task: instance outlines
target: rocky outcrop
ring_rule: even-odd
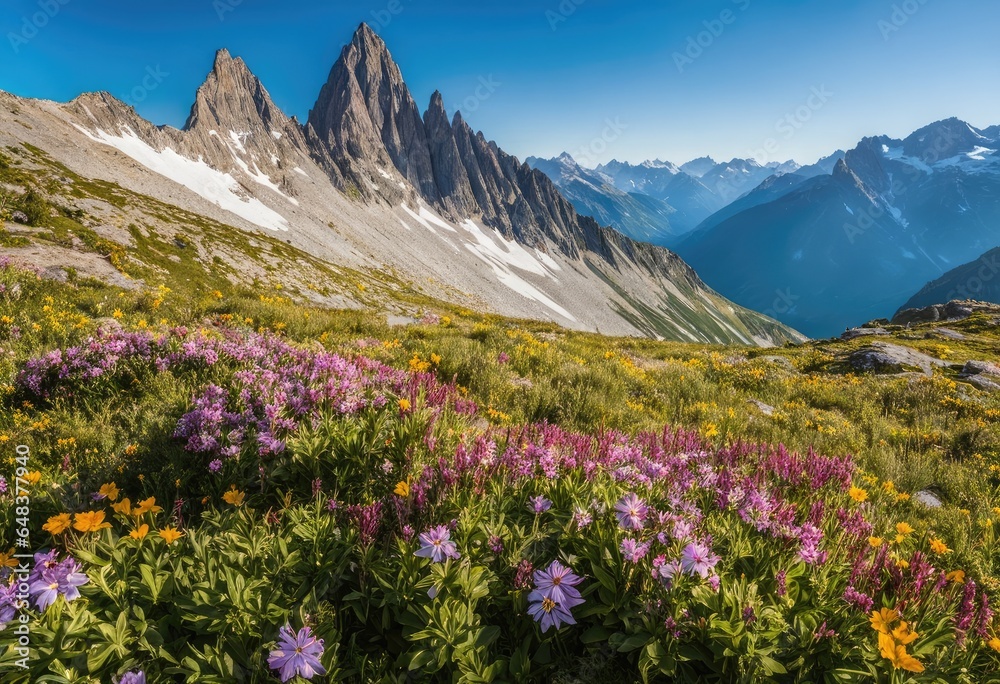
[[[904,346],[882,342],[878,342],[852,353],[849,358],[850,365],[856,370],[862,372],[870,372],[891,374],[904,372],[916,368],[928,376],[932,375],[934,367],[943,367],[949,365],[943,361]]]
[[[931,323],[943,321],[954,321],[966,319],[975,313],[984,313],[1000,315],[1000,305],[985,302],[970,300],[954,300],[944,304],[937,304],[919,308],[906,309],[899,312],[892,319],[891,324],[905,326],[926,323]]]

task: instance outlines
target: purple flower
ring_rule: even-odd
[[[640,543],[631,538],[624,538],[621,544],[620,549],[626,562],[634,563],[638,563],[641,559],[645,557],[649,549],[649,543]]]
[[[514,588],[518,590],[522,590],[530,586],[533,571],[533,567],[530,561],[524,558],[518,565],[514,580]]]
[[[210,462],[208,467],[210,472],[214,473],[218,473],[221,469],[223,465],[221,459],[215,459]]]
[[[721,582],[720,576],[713,574],[707,578],[706,582],[713,591],[718,592]]]
[[[498,535],[492,535],[488,541],[488,546],[493,553],[498,554],[502,552],[504,547],[502,540]]]
[[[872,609],[874,605],[874,601],[871,597],[856,590],[852,585],[848,585],[843,595],[844,600],[859,610],[864,613],[869,613]]]
[[[548,569],[535,571],[533,577],[535,584],[536,590],[565,608],[569,609],[584,602],[579,591],[575,588],[583,579],[574,574],[571,569],[564,566],[557,560],[551,563]],[[529,601],[532,600],[529,594]]]
[[[405,541],[409,542],[415,536],[415,531],[411,525],[408,524],[403,526],[402,531],[402,536]]]
[[[708,546],[699,542],[695,542],[687,545],[682,552],[681,563],[684,572],[691,575],[698,575],[703,578],[707,578],[712,570],[720,559],[718,556],[713,554]]]
[[[0,630],[4,629],[8,623],[14,620],[17,610],[17,603],[18,603],[16,586],[13,577],[10,582],[0,586]]]
[[[624,529],[635,530],[642,529],[649,510],[647,505],[635,493],[629,493],[618,502],[615,506],[617,519],[619,523]]]
[[[316,674],[324,675],[326,672],[319,660],[324,651],[324,641],[313,636],[309,627],[303,627],[297,634],[293,633],[290,625],[287,624],[279,630],[279,639],[276,648],[269,653],[268,663],[270,668],[278,671],[283,682],[288,682],[297,675],[309,680]]]
[[[530,504],[529,509],[533,511],[536,515],[544,512],[550,509],[553,503],[542,495],[529,498]]]
[[[776,586],[776,595],[779,597],[784,597],[787,592],[787,575],[786,571],[782,570],[777,573],[775,578]]]
[[[116,680],[117,684],[146,684],[146,678],[145,673],[141,670],[137,671],[130,671],[123,674],[120,678]]]
[[[578,529],[583,529],[590,525],[593,521],[593,517],[589,510],[588,510],[578,506],[574,508],[574,521]]]
[[[0,474],[0,494],[6,494],[8,487],[6,479]]]
[[[543,633],[551,627],[558,629],[564,624],[577,624],[568,609],[538,591],[534,591],[529,594],[529,604],[528,612],[535,620],[541,624],[541,629]]]
[[[743,620],[746,625],[749,626],[756,622],[756,614],[754,609],[751,605],[747,605],[744,609],[742,613]]]
[[[541,625],[543,633],[551,627],[558,629],[564,624],[576,624],[570,611],[574,606],[585,603],[575,586],[583,580],[558,561],[553,561],[547,570],[534,572],[535,590],[528,595],[529,605],[528,613]]]
[[[35,554],[36,565],[29,579],[29,593],[34,600],[39,611],[44,611],[62,595],[69,602],[81,596],[78,587],[89,582],[87,575],[80,572],[80,566],[75,559],[69,557],[60,562],[55,562],[55,555],[57,551],[53,550],[46,554]]]
[[[369,545],[374,542],[378,534],[383,506],[382,502],[376,502],[367,506],[356,505],[348,506],[346,510],[358,526],[360,540],[363,545]]]
[[[415,553],[416,556],[428,558],[435,563],[445,562],[446,558],[457,559],[461,558],[454,541],[450,541],[450,532],[446,526],[438,526],[418,536],[422,545]]]
[[[677,559],[667,563],[662,555],[653,560],[654,569],[652,573],[654,578],[659,580],[665,588],[670,589],[675,578],[682,573],[681,563]]]
[[[509,355],[502,351],[497,357],[497,361],[499,365],[503,365],[509,362],[510,358]]]

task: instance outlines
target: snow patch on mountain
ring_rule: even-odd
[[[80,126],[72,124],[93,141],[111,146],[138,162],[150,170],[187,188],[207,200],[255,225],[274,231],[287,231],[290,225],[284,217],[255,198],[241,196],[241,186],[233,176],[213,169],[201,159],[195,161],[182,156],[169,147],[161,151],[156,150],[140,139],[130,127],[122,126],[122,136],[113,136],[100,129],[93,134]]]

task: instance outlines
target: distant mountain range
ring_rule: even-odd
[[[1000,143],[996,126],[980,131],[956,118],[928,125],[902,140],[884,136],[865,138],[837,162],[831,174],[802,178],[796,174],[769,180],[707,221],[674,248],[715,288],[738,303],[763,311],[815,338],[829,336],[867,319],[889,316],[926,283],[1000,245]],[[933,287],[921,297],[925,302],[930,292],[944,292]]]
[[[456,115],[448,117],[438,92],[421,114],[383,40],[363,24],[344,48],[305,123],[284,115],[243,61],[220,50],[182,130],[154,125],[108,93],[87,93],[67,104],[25,99],[0,92],[0,145],[45,154],[85,179],[101,179],[167,204],[188,216],[203,216],[249,232],[273,232],[294,249],[346,273],[391,274],[387,282],[404,282],[440,299],[510,316],[552,320],[570,328],[680,340],[772,345],[803,338],[796,331],[729,301],[712,291],[675,253],[631,239],[576,210],[547,176],[514,158]],[[138,227],[152,220],[138,207],[114,207],[132,214],[107,226],[96,207],[81,209],[102,234],[128,248],[133,239],[123,225]],[[608,218],[626,211],[668,221],[673,214],[663,203],[618,193],[609,206]],[[286,263],[245,263],[233,268],[232,278],[250,283],[260,274],[297,268],[294,259]],[[206,244],[199,260],[213,264],[223,246]],[[73,250],[60,247],[60,258],[72,266]],[[171,230],[169,220],[157,215],[158,230]],[[341,292],[339,302],[349,301],[350,293]]]
[[[844,153],[840,152],[811,166],[803,167],[793,161],[781,163],[773,162],[763,166],[753,159],[735,159],[721,164],[707,156],[679,165],[659,160],[633,164],[615,160],[591,170],[581,167],[567,152],[554,159],[526,158],[526,164],[547,174],[579,212],[613,227],[632,238],[668,247],[678,244],[681,239],[711,217],[751,191],[764,181],[792,173],[807,177],[832,172],[833,165]]]

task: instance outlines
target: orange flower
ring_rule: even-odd
[[[404,498],[408,496],[410,491],[409,484],[405,481],[400,481],[396,486],[393,493],[399,496]]]
[[[116,512],[127,516],[133,513],[131,506],[131,502],[129,498],[125,498],[121,501],[112,505],[112,509]]]
[[[932,552],[939,555],[943,555],[952,552],[943,541],[937,538],[931,538],[930,543],[930,547]]]
[[[73,528],[84,533],[94,532],[111,527],[110,523],[104,521],[105,515],[104,511],[89,511],[75,514]]]
[[[119,495],[119,491],[115,483],[111,482],[112,483],[103,484],[100,488],[98,493],[102,498],[106,498],[113,502],[116,501]]]
[[[168,545],[170,545],[184,534],[171,526],[158,532],[160,538],[164,539]]]
[[[895,609],[883,608],[881,610],[873,611],[870,620],[871,625],[874,630],[886,635],[890,634],[890,624],[899,618],[899,614]]]
[[[964,584],[965,580],[966,573],[961,570],[955,570],[946,574],[946,579],[957,584]]]
[[[884,649],[883,656],[889,659],[895,669],[902,669],[910,672],[919,673],[924,671],[924,667],[920,661],[906,652],[905,646],[901,644],[895,644],[891,653]]]
[[[877,548],[883,546],[884,540],[882,537],[870,536],[868,541],[871,546]]]
[[[142,540],[147,534],[149,530],[149,524],[141,524],[139,528],[130,532],[130,537],[138,540]]]
[[[914,528],[911,527],[907,522],[901,522],[896,525],[896,530],[898,534],[903,535],[908,535],[914,532]]]
[[[147,499],[139,502],[134,512],[134,515],[142,515],[148,512],[152,512],[154,514],[161,512],[162,508],[155,503],[155,497],[150,497]]]
[[[19,565],[18,559],[13,558],[17,551],[12,547],[7,553],[0,553],[0,568],[8,567],[15,568]]]
[[[400,411],[405,412],[409,411],[411,407],[411,404],[409,400],[404,398],[398,400],[398,404]]]
[[[868,493],[866,490],[853,486],[849,489],[849,496],[855,501],[859,503],[866,501],[868,498]]]
[[[41,528],[53,535],[57,535],[61,534],[71,527],[71,516],[67,513],[63,513],[50,517],[45,525]]]
[[[917,639],[919,635],[915,632],[910,632],[908,623],[905,621],[901,621],[899,626],[896,627],[892,632],[892,636],[895,641],[900,644],[907,645],[911,643]]]
[[[223,495],[223,500],[230,504],[238,507],[242,505],[245,497],[245,493],[236,489],[235,485],[233,485],[230,490]]]
[[[26,474],[24,478],[31,485],[38,484],[41,478],[41,473],[38,471],[33,471]]]
[[[1000,638],[994,637],[987,643],[991,648],[1000,653]]]

